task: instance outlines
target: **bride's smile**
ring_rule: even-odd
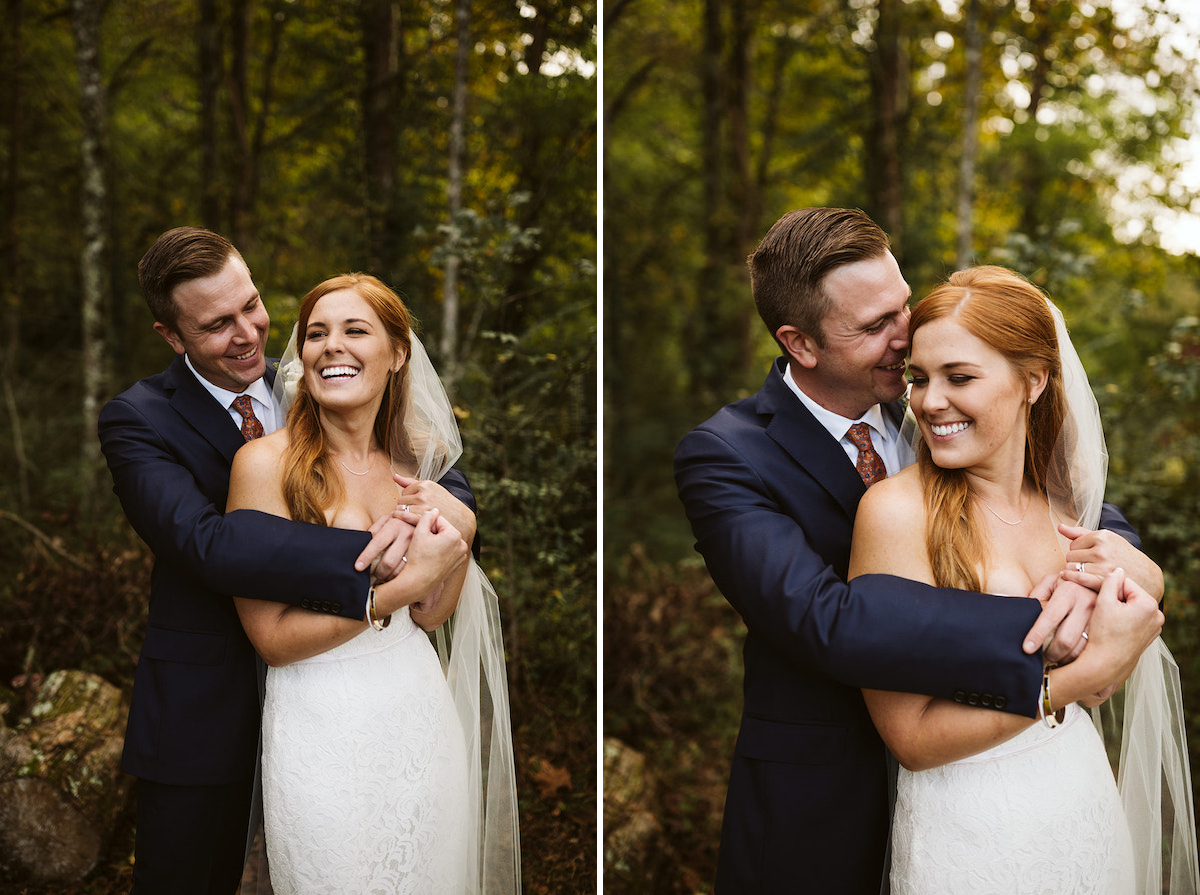
[[[328,409],[348,410],[379,398],[391,373],[399,370],[405,362],[403,351],[394,348],[378,315],[368,302],[351,288],[328,293],[316,302],[305,331],[302,352],[306,387],[318,404]]]
[[[982,464],[989,466],[1006,461],[1004,468],[1023,468],[1027,400],[1040,394],[1041,389],[1024,382],[1004,356],[964,328],[952,315],[926,324],[913,335],[910,373],[912,378],[911,407],[936,464],[943,468],[967,468]]]

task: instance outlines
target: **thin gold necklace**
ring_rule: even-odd
[[[1019,520],[1012,522],[1003,518],[985,501],[976,494],[976,498],[998,519],[1002,522],[1010,526],[1016,526],[1021,524],[1026,516],[1029,508],[1032,502],[1032,495],[1028,500]]]
[[[370,473],[373,467],[377,452],[372,454],[370,465],[367,470],[363,472],[358,472],[348,467],[336,454],[334,456],[346,471],[356,476],[364,476]]]

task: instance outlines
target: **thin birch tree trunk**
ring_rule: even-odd
[[[82,408],[83,424],[81,458],[84,474],[81,478],[81,509],[85,514],[90,508],[102,464],[96,427],[100,403],[106,391],[105,298],[105,279],[107,243],[104,223],[108,192],[106,178],[106,93],[100,63],[100,29],[103,5],[95,0],[72,0],[72,21],[80,86],[82,195],[81,214],[83,246],[81,260],[82,364],[83,392]]]
[[[469,59],[471,47],[470,34],[471,9],[469,0],[456,0],[456,59],[450,131],[447,188],[451,249],[446,261],[443,290],[443,314],[441,344],[441,353],[444,375],[451,384],[457,376],[457,354],[459,306],[458,277],[461,260],[458,249],[458,237],[459,215],[462,209],[462,189],[465,149],[465,123],[468,88]]]

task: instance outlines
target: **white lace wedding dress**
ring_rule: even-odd
[[[926,771],[910,772],[900,768],[892,840],[892,895],[1022,895],[1027,892],[1060,895],[1132,895],[1135,891],[1133,850],[1116,783],[1098,733],[1087,711],[1072,703],[1062,724],[1053,730],[1039,722],[1007,742],[975,756]]]
[[[263,722],[263,797],[270,876],[276,895],[375,893],[383,895],[460,895],[465,891],[468,860],[468,772],[463,733],[435,650],[404,608],[382,632],[369,628],[351,641],[314,658],[268,671]]]

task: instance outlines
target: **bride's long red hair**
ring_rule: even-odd
[[[1049,371],[1047,385],[1034,405],[1026,404],[1027,424],[1024,475],[1040,493],[1055,497],[1066,475],[1057,468],[1062,458],[1055,452],[1066,408],[1055,322],[1044,293],[1022,276],[1003,267],[981,266],[956,272],[913,308],[909,325],[910,342],[922,325],[952,316],[963,328],[1004,356],[1018,377],[1043,369]],[[972,507],[971,494],[964,470],[939,468],[933,461],[928,446],[922,441],[917,448],[917,461],[923,485],[926,514],[926,545],[936,585],[981,592],[980,572],[989,551]]]
[[[376,277],[360,273],[348,273],[326,280],[312,289],[301,302],[297,324],[298,352],[302,352],[304,336],[313,308],[322,297],[336,291],[351,289],[365,300],[380,318],[393,349],[403,349],[406,361],[399,371],[391,374],[385,385],[382,402],[374,424],[374,439],[390,458],[404,464],[415,460],[411,442],[403,426],[408,397],[408,360],[411,356],[412,318],[403,301]],[[318,405],[309,392],[302,377],[288,415],[289,447],[285,453],[282,488],[291,519],[327,525],[326,512],[337,505],[344,495],[341,477],[334,468],[320,421]]]

